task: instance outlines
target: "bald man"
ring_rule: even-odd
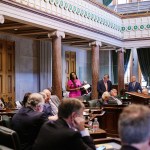
[[[140,83],[138,82],[136,82],[136,76],[132,76],[131,79],[131,81],[128,86],[128,92],[139,92],[139,90],[142,94],[142,89]]]

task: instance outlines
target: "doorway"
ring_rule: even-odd
[[[13,108],[15,105],[15,101],[14,103],[15,97],[15,85],[14,64],[15,60],[14,56],[15,48],[15,42],[10,41],[0,40],[0,98],[4,101],[5,105],[5,107],[9,108]]]
[[[65,54],[66,68],[65,73],[66,71],[66,84],[70,78],[70,73],[72,72],[76,72],[76,52],[68,51],[66,51]]]

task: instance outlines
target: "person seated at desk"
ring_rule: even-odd
[[[113,104],[122,105],[122,102],[117,95],[117,90],[116,89],[112,89],[110,92],[111,97],[109,99],[109,103],[112,102]]]
[[[0,98],[0,110],[5,108],[5,106],[2,100]]]
[[[121,150],[150,150],[150,109],[147,107],[143,105],[137,105],[133,104],[131,105],[130,105],[124,109],[119,118],[119,120],[118,124],[119,128],[118,128],[120,139],[121,137],[122,146]]]
[[[141,86],[139,82],[136,82],[136,76],[132,76],[131,79],[131,81],[128,86],[128,92],[140,92],[138,91],[142,92],[142,90]]]
[[[89,134],[88,130],[85,129],[85,121],[83,118],[84,104],[80,101],[78,99],[72,98],[67,98],[69,99],[64,99],[60,105],[59,106],[58,115],[58,119],[59,120],[46,122],[42,127],[38,136],[35,142],[32,150],[80,150],[95,150],[95,146]]]
[[[107,91],[103,93],[102,98],[97,100],[96,106],[99,107],[103,106],[104,104],[108,104],[108,103],[110,96],[109,91],[108,93]]]
[[[142,90],[142,94],[149,95],[148,90],[149,89],[145,88]]]
[[[41,94],[37,93],[31,93],[26,103],[26,106],[21,108],[18,112],[18,113],[15,114],[12,119],[12,125],[14,130],[18,133],[21,144],[21,150],[31,150],[34,142],[43,123],[48,120],[44,112],[42,112],[43,110],[44,100]]]

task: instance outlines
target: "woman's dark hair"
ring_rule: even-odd
[[[25,93],[22,103],[23,106],[25,106],[29,97],[31,94],[30,92],[26,93]]]
[[[71,72],[70,75],[70,80],[74,80],[72,74],[74,73],[76,75],[76,79],[78,79],[78,78],[75,72]]]
[[[76,82],[75,84],[74,79],[72,75],[74,73],[76,75],[76,79],[78,79],[78,78],[75,72],[71,72],[70,75],[70,79],[73,83],[76,88]]]

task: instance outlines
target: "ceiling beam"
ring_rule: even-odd
[[[36,35],[41,34],[39,35],[44,34],[48,34],[49,31],[40,31],[39,30],[35,31],[34,32],[32,31],[28,32],[30,31],[26,32],[21,32],[19,33],[18,31],[17,35]]]
[[[69,43],[73,44],[74,43],[87,43],[87,41],[83,40],[66,40],[61,42],[66,44]]]
[[[24,25],[20,24],[16,25],[18,24],[12,25],[14,24],[10,25],[7,25],[9,26],[5,25],[1,26],[0,24],[0,30],[2,31],[3,30],[16,29],[22,28],[29,27],[29,25]]]

